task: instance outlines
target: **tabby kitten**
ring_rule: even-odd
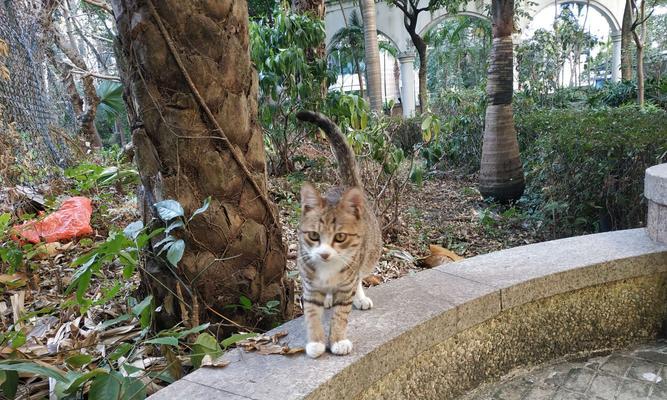
[[[306,354],[315,359],[325,351],[325,334],[322,323],[323,308],[333,308],[329,336],[330,349],[333,354],[344,355],[351,353],[352,343],[347,337],[348,316],[353,306],[364,311],[373,307],[373,302],[363,291],[362,278],[372,272],[381,254],[382,248],[381,231],[373,209],[366,201],[354,155],[339,128],[328,118],[318,113],[304,111],[296,115],[300,120],[314,123],[323,130],[330,142],[337,160],[344,188],[332,188],[323,197],[311,184],[305,183],[301,190],[301,202],[302,212],[300,221],[297,265],[300,272],[303,286],[303,302],[308,338]]]

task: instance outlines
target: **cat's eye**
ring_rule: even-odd
[[[345,233],[336,233],[336,235],[334,237],[334,241],[339,243],[344,242],[347,238],[347,234]]]
[[[319,241],[320,237],[319,233],[318,232],[310,231],[307,234],[308,239],[312,241]]]

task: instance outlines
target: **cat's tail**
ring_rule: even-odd
[[[312,123],[316,125],[323,130],[329,141],[334,151],[335,156],[337,160],[340,174],[344,185],[362,187],[362,184],[354,155],[339,127],[327,117],[320,113],[309,111],[299,111],[296,116],[299,120]]]

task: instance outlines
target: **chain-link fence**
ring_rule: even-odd
[[[76,119],[59,85],[50,84],[58,81],[48,67],[40,34],[39,11],[39,3],[28,0],[0,0],[0,39],[7,44],[8,52],[4,57],[0,57],[0,64],[4,64],[9,72],[8,80],[0,78],[0,136],[14,132],[25,145],[11,150],[16,161],[28,168],[32,167],[45,170],[54,165],[62,167],[67,165],[68,152],[63,136],[67,131],[72,132],[76,125]]]

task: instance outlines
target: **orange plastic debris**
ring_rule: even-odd
[[[45,217],[27,221],[22,224],[14,226],[14,240],[26,240],[32,243],[37,243],[43,240],[47,242],[54,242],[88,235],[93,232],[90,222],[92,211],[92,202],[89,198],[83,197],[72,197],[63,202],[59,210]]]

